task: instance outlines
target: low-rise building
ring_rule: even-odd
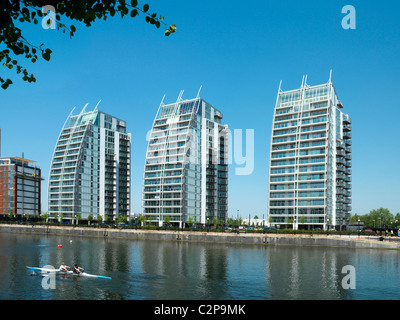
[[[39,215],[41,211],[41,182],[43,179],[41,176],[41,169],[37,166],[35,161],[17,157],[0,157],[0,215],[11,215],[18,217]]]

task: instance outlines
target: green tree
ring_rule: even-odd
[[[170,224],[171,219],[169,215],[168,215],[164,217],[164,225],[169,226]]]
[[[218,220],[215,216],[212,220],[214,228],[215,227],[217,227],[218,221]]]
[[[80,218],[82,218],[80,213],[77,213],[75,216],[76,220],[76,224],[78,225],[80,220],[82,219]]]
[[[143,226],[145,225],[145,216],[143,215],[141,215],[138,220],[139,220],[139,221],[142,227]]]
[[[194,225],[195,221],[195,220],[192,216],[190,217],[189,217],[188,221],[189,227],[192,227]]]
[[[117,223],[127,223],[127,216],[125,215],[119,215],[117,219]]]
[[[300,222],[302,226],[303,226],[306,220],[304,216],[301,216],[300,218]]]
[[[17,61],[17,57],[22,57],[34,63],[38,60],[40,55],[46,62],[51,59],[52,50],[48,48],[43,48],[44,44],[39,45],[30,43],[23,35],[21,28],[15,25],[21,22],[21,26],[25,23],[41,24],[42,26],[55,28],[58,30],[68,34],[72,38],[76,31],[76,27],[72,24],[68,26],[64,20],[82,23],[88,28],[95,22],[99,20],[104,20],[115,15],[126,16],[133,18],[140,15],[144,16],[146,22],[153,25],[158,29],[162,25],[167,26],[163,16],[149,11],[149,4],[139,5],[138,0],[71,0],[67,1],[63,0],[2,0],[0,3],[0,44],[3,48],[0,47],[0,61],[4,67],[15,70],[17,74],[21,74],[24,81],[32,82],[36,82],[35,76],[31,74]],[[11,79],[4,79],[0,77],[1,88],[6,89],[13,83]],[[175,25],[171,24],[165,31],[164,35],[168,36],[176,31]]]
[[[47,212],[43,213],[42,212],[41,216],[40,216],[43,221],[47,222],[49,216]]]
[[[370,210],[369,214],[361,215],[356,214],[351,217],[350,222],[354,223],[359,221],[364,223],[365,228],[366,227],[388,227],[395,223],[396,217],[395,217],[391,214],[389,209],[381,207],[382,208]],[[400,213],[399,216],[397,217],[400,217]]]

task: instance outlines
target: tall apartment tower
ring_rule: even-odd
[[[305,229],[314,228],[340,228],[349,222],[351,207],[351,119],[342,111],[343,105],[339,99],[331,81],[325,84],[314,86],[307,85],[304,80],[300,89],[284,92],[279,88],[273,119],[271,142],[269,170],[269,189],[268,208],[269,222],[273,225]]]
[[[161,103],[153,123],[148,145],[145,163],[143,185],[143,212],[148,222],[155,222],[162,226],[165,221],[177,226],[183,226],[191,222],[202,225],[215,223],[216,219],[220,222],[227,220],[228,192],[228,126],[221,123],[222,113],[199,97],[191,100],[181,100],[181,94],[176,103],[165,105]]]
[[[74,220],[78,214],[85,220],[90,216],[96,218],[100,215],[104,219],[110,218],[115,220],[119,216],[129,216],[130,210],[130,156],[131,134],[126,132],[126,122],[95,109],[90,112],[84,112],[85,107],[79,115],[69,115],[62,129],[55,147],[51,168],[48,190],[48,212],[50,217],[67,220]]]
[[[24,215],[37,216],[41,213],[41,182],[43,179],[41,176],[41,170],[34,161],[18,157],[0,157],[0,215],[7,215],[11,214],[15,217],[19,217],[23,218]]]

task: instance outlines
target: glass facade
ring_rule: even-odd
[[[316,227],[323,228],[335,227],[344,225],[349,222],[351,207],[351,121],[348,115],[342,112],[343,105],[338,99],[333,84],[329,82],[323,85],[313,86],[304,86],[300,89],[286,92],[279,91],[274,112],[271,140],[269,180],[269,193],[268,208],[269,222],[273,225],[292,227],[295,229]]]
[[[161,105],[154,122],[149,140],[144,171],[143,188],[143,212],[146,217],[147,221],[156,222],[161,225],[166,221],[179,226],[191,222],[199,224],[212,223],[213,219],[226,221],[227,215],[227,190],[228,172],[227,168],[228,154],[227,126],[221,124],[222,114],[202,99],[197,98],[166,105]]]
[[[126,134],[126,122],[99,111],[93,111],[69,117],[59,136],[54,152],[51,168],[48,193],[48,205],[50,217],[61,219],[74,220],[78,214],[85,220],[90,216],[96,218],[99,214],[104,219],[108,217],[114,219],[120,215],[130,215],[130,134]]]

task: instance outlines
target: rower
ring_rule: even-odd
[[[59,268],[59,271],[63,272],[67,272],[70,267],[65,265],[65,264],[63,261]]]
[[[80,267],[76,264],[75,263],[73,270],[74,273],[79,274],[84,270],[84,269]]]

